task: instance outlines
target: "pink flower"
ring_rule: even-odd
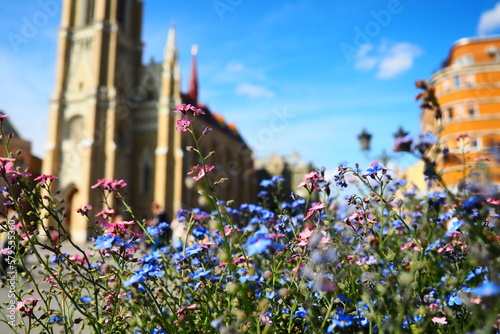
[[[432,320],[434,323],[441,324],[447,324],[446,317],[433,317]]]
[[[29,173],[23,172],[18,170],[14,168],[14,163],[16,160],[12,158],[0,158],[0,175],[4,177],[7,181],[9,183],[13,183],[17,181],[18,179],[28,177],[32,175]]]
[[[185,132],[189,130],[189,127],[191,123],[188,117],[186,116],[185,116],[181,119],[176,121],[177,124],[176,129],[177,130],[179,130]]]
[[[99,217],[101,216],[107,218],[111,218],[114,214],[115,213],[114,209],[104,209],[102,210],[96,214],[95,213],[95,217]]]
[[[298,184],[297,187],[304,187],[308,192],[319,191],[320,186],[319,183],[323,181],[323,177],[316,171],[313,171],[309,173],[304,175],[304,181]]]
[[[112,191],[116,191],[126,186],[127,186],[127,184],[124,180],[104,179],[99,179],[98,182],[91,187],[93,189],[99,188],[103,190]]]
[[[309,239],[310,239],[314,232],[311,230],[307,228],[305,230],[300,233],[299,234],[299,238],[296,240],[299,241],[298,246],[307,246],[308,242],[309,244]]]
[[[306,239],[310,238],[313,234],[313,231],[307,228],[305,230],[299,233],[300,239]]]
[[[224,235],[227,236],[231,236],[229,235],[233,234],[234,230],[232,227],[224,227]]]
[[[203,114],[204,116],[205,112],[201,109],[197,108],[193,106],[192,105],[191,109],[193,112],[194,116],[199,116],[197,115]]]
[[[488,203],[494,205],[500,205],[500,199],[487,198],[486,201]]]
[[[103,228],[106,228],[110,220],[114,215],[115,213],[114,209],[108,209],[106,208],[95,214],[95,217],[99,217],[98,225]]]
[[[324,210],[325,206],[323,203],[319,202],[312,205],[312,206],[308,211],[307,215],[304,217],[304,221],[312,217],[311,216],[316,212],[320,212],[323,208]]]
[[[489,158],[483,155],[484,156],[480,156],[474,159],[475,162],[488,161],[490,161]]]
[[[462,133],[464,134],[461,134],[456,137],[456,141],[458,141],[462,139],[464,139],[470,136],[466,133]]]
[[[185,115],[186,115],[187,110],[191,109],[192,106],[189,104],[181,104],[177,106],[176,105],[176,110],[172,111],[175,113],[181,113]]]
[[[207,165],[203,166],[197,165],[192,167],[191,171],[186,174],[188,175],[194,175],[193,177],[194,182],[195,181],[199,181],[202,178],[209,172],[215,168],[215,166]],[[196,175],[193,174],[198,174]]]
[[[8,248],[4,248],[0,249],[0,254],[1,256],[12,255],[14,251],[11,249],[7,247]]]
[[[0,167],[6,166],[5,165],[9,162],[15,162],[15,159],[11,158],[1,157],[0,160]]]
[[[32,312],[33,314],[33,310],[39,300],[40,301],[42,300],[39,298],[28,298],[23,301],[19,302],[17,305],[16,310],[22,312],[22,316],[29,316]]]
[[[127,231],[127,226],[132,225],[136,222],[134,221],[120,221],[116,222],[113,222],[108,224],[106,227],[107,232],[113,235],[124,235]]]
[[[45,278],[45,281],[52,285],[53,287],[57,287],[58,285],[56,278],[54,277],[55,276],[58,276],[58,274],[56,271],[54,274],[54,276],[49,276],[50,277]]]
[[[420,251],[423,249],[417,245],[414,241],[410,241],[404,244],[404,245],[399,248],[402,250],[411,249],[415,251]],[[420,243],[420,240],[419,241]]]
[[[125,296],[126,296],[126,294],[125,292],[121,292],[117,294],[116,295],[116,291],[111,291],[106,295],[104,299],[105,303],[109,304],[115,299],[120,299]]]
[[[266,325],[271,325],[273,323],[269,316],[262,312],[259,312],[259,319],[261,323],[261,324]]]
[[[191,110],[193,113],[195,117],[201,114],[205,114],[205,112],[197,107],[190,104],[181,104],[177,106],[176,105],[176,110],[172,111],[175,113],[181,113],[185,115],[186,115],[188,110]]]
[[[69,256],[69,260],[79,263],[86,266],[87,265],[89,264],[85,257],[83,255],[79,254],[74,254]]]
[[[83,216],[87,216],[88,212],[93,209],[91,205],[84,205],[86,206],[82,206],[76,210],[79,213]]]
[[[29,233],[28,234],[23,232],[20,236],[23,241],[26,241],[31,239],[35,236],[33,234]]]
[[[43,174],[34,179],[34,181],[40,181],[40,185],[43,186],[46,184],[47,180],[56,180],[59,178],[53,175],[49,175]]]
[[[188,310],[196,309],[195,308],[199,305],[195,304],[191,304],[193,305],[185,306],[177,310],[176,313],[178,314],[178,318],[181,319],[183,319],[186,315]]]
[[[361,211],[357,211],[355,212],[354,212],[348,217],[344,219],[347,224],[360,223],[365,219],[364,214],[366,214],[365,212]]]

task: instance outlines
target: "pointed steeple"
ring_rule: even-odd
[[[176,33],[175,26],[171,25],[169,29],[167,40],[167,44],[165,50],[165,61],[169,63],[173,63],[173,62],[177,61],[178,53],[177,47],[176,44]]]
[[[189,89],[188,94],[191,99],[196,103],[198,100],[198,89],[197,68],[197,62],[196,57],[198,52],[198,48],[197,45],[193,45],[191,50],[192,58],[191,76],[190,77]]]
[[[180,68],[178,58],[178,50],[176,40],[176,30],[174,25],[171,25],[168,32],[167,41],[164,53],[163,71],[162,78],[162,90],[161,95],[166,97],[168,101],[168,99],[180,97]],[[171,106],[167,107],[170,108]]]

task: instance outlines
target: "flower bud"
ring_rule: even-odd
[[[236,294],[239,290],[239,285],[237,283],[231,282],[232,283],[228,283],[226,287],[226,291],[230,294]]]
[[[290,295],[291,292],[290,291],[288,288],[281,288],[278,293],[281,297],[285,297]]]
[[[269,299],[265,298],[261,300],[260,300],[258,304],[259,309],[263,312],[267,311],[269,306]]]
[[[218,255],[220,261],[223,262],[227,262],[229,258],[228,254],[224,251],[221,251]]]

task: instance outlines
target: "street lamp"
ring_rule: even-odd
[[[404,130],[402,126],[400,126],[398,130],[394,135],[394,138],[397,139],[401,139],[407,136],[409,133]]]
[[[373,135],[364,128],[361,133],[357,136],[360,144],[361,149],[367,156],[370,149],[371,140]],[[378,161],[379,159],[384,167],[392,157],[384,150],[383,150],[380,156],[376,157]],[[405,138],[409,133],[407,132],[400,126],[397,132],[393,134],[394,138],[398,140]]]
[[[361,133],[361,134],[358,135],[358,139],[362,150],[366,152],[370,150],[370,141],[371,143],[372,134],[368,133],[366,130],[367,129],[363,129]]]

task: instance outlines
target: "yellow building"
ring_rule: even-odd
[[[181,77],[174,27],[169,30],[163,61],[142,65],[143,43],[141,39],[143,0],[63,0],[62,19],[58,37],[57,69],[55,86],[50,105],[49,135],[42,173],[57,175],[59,179],[57,186],[66,202],[68,213],[67,225],[75,241],[85,241],[88,236],[88,227],[85,219],[74,213],[79,206],[91,204],[97,211],[101,206],[97,192],[90,187],[100,178],[123,179],[128,183],[127,198],[138,218],[151,218],[151,204],[155,202],[165,209],[170,220],[180,207],[192,208],[198,205],[199,195],[188,187],[187,172],[199,162],[194,152],[186,152],[186,147],[193,144],[189,134],[174,129],[181,116],[172,112],[180,103],[191,103],[207,113],[199,117],[201,124],[213,128],[212,134],[203,138],[202,145],[204,152],[217,151],[206,163],[217,166],[211,174],[214,178],[228,177],[229,181],[221,185],[218,190],[222,199],[234,199],[236,203],[252,201],[255,196],[252,153],[234,126],[226,124],[222,117],[216,115],[198,101],[198,87],[196,75],[196,60],[197,48],[193,48],[193,65],[188,94],[181,93]]]
[[[280,176],[284,178],[283,187],[282,191],[288,197],[292,191],[303,197],[307,197],[307,191],[303,188],[296,187],[304,180],[304,175],[316,170],[312,163],[303,159],[297,151],[292,151],[290,155],[285,156],[273,153],[267,157],[259,158],[255,159],[255,167],[257,171],[257,179],[259,183],[263,180],[270,179],[274,176]]]
[[[437,134],[440,139],[440,146],[446,154],[441,156],[438,162],[438,170],[442,171],[445,182],[449,185],[454,185],[463,180],[475,179],[482,182],[491,182],[500,183],[500,163],[491,155],[492,149],[497,149],[500,144],[500,37],[479,37],[462,39],[453,44],[448,57],[444,63],[442,68],[430,78],[435,87],[435,93],[442,110],[442,120],[435,120],[433,111],[424,110],[421,117],[423,131]],[[474,170],[478,172],[471,175]]]

